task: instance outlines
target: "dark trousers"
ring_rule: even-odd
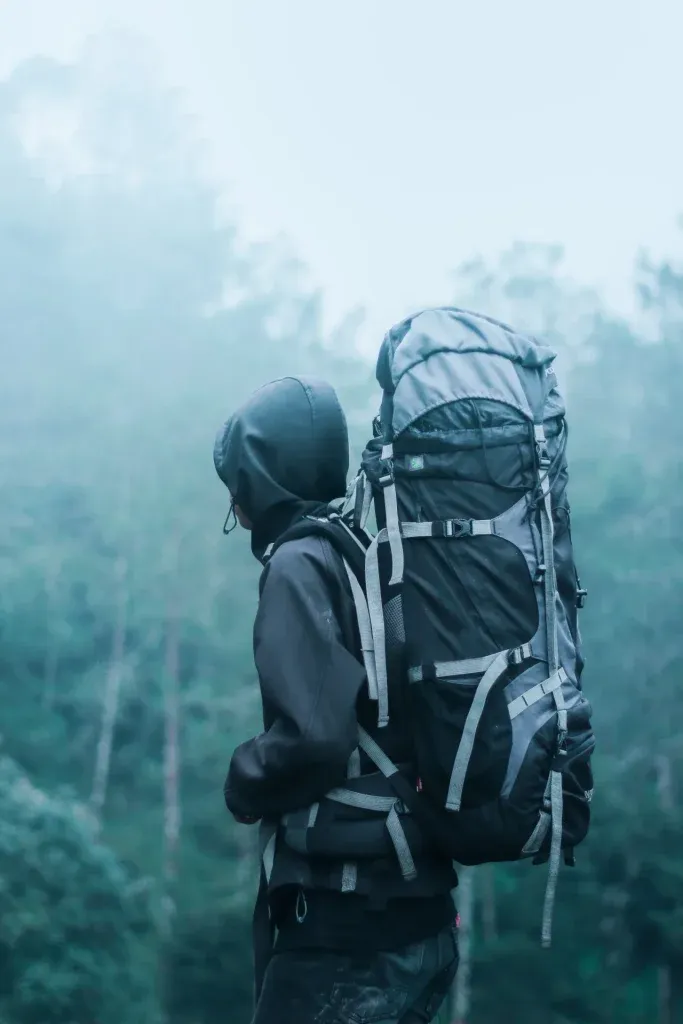
[[[293,950],[274,953],[268,965],[252,1024],[427,1024],[433,1020],[449,992],[458,968],[457,929],[452,925],[434,937],[397,951],[358,955],[329,951]]]

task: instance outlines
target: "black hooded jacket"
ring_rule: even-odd
[[[339,575],[331,550],[316,537],[284,545],[266,567],[261,578],[259,608],[254,630],[254,654],[261,685],[265,732],[237,748],[232,760],[225,792],[228,808],[237,815],[263,818],[283,814],[309,804],[345,778],[347,761],[355,745],[355,701],[365,678],[362,666],[343,644],[339,621],[340,608]],[[218,438],[215,451],[216,468],[233,499],[252,523],[252,550],[260,561],[270,544],[302,516],[322,511],[330,501],[344,493],[349,461],[346,420],[334,390],[324,382],[307,378],[285,378],[262,387],[230,420]]]
[[[398,922],[392,919],[374,944],[421,938],[420,930],[433,931],[452,910],[448,893],[456,883],[451,864],[425,851],[421,854],[417,880],[405,883],[388,845],[358,865],[354,896],[342,895],[345,859],[310,857],[287,846],[284,824],[320,802],[322,818],[334,812],[325,806],[324,795],[346,781],[350,759],[356,748],[358,719],[369,726],[373,716],[366,688],[354,605],[343,563],[328,541],[318,535],[283,542],[268,561],[261,577],[259,607],[254,628],[254,653],[263,703],[263,731],[234,750],[224,793],[228,808],[239,817],[251,817],[278,824],[278,842],[269,882],[270,895],[302,889],[340,897],[346,914],[357,898],[370,897],[381,906],[397,897],[414,896],[434,909],[421,918],[414,900]],[[233,499],[252,524],[252,551],[261,561],[269,546],[303,516],[319,514],[345,492],[349,458],[346,422],[334,390],[324,382],[308,378],[286,378],[262,387],[228,422],[215,441],[215,466]],[[400,763],[406,757],[405,724],[382,739],[387,753]],[[330,908],[324,914],[326,932],[305,940],[330,944]],[[359,926],[350,926],[357,943]]]

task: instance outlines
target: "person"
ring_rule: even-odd
[[[225,785],[225,804],[239,823],[260,822],[264,868],[255,917],[256,1003],[253,1024],[364,1024],[419,1024],[433,1019],[452,985],[458,965],[456,914],[451,893],[457,883],[452,863],[418,841],[413,879],[405,881],[387,838],[384,818],[374,846],[354,848],[355,836],[369,834],[368,813],[335,803],[326,796],[362,773],[349,768],[359,756],[357,723],[361,721],[397,764],[410,760],[410,722],[399,714],[379,738],[369,697],[349,579],[341,557],[326,538],[312,534],[283,542],[268,559],[269,549],[292,525],[324,512],[331,501],[345,494],[349,460],[347,424],[334,388],[321,380],[289,376],[261,387],[231,418],[218,435],[214,456],[217,473],[228,489],[236,522],[250,532],[253,555],[264,562],[253,642],[263,707],[263,731],[234,750]],[[288,839],[301,815],[336,822],[339,851],[313,852]],[[367,763],[362,777],[377,780]]]

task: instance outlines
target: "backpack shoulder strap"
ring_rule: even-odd
[[[309,536],[318,536],[327,540],[341,558],[346,572],[355,608],[363,663],[366,670],[369,698],[375,701],[379,700],[373,633],[365,590],[365,557],[369,539],[366,533],[348,524],[336,510],[328,510],[328,515],[320,517],[304,517],[283,534],[268,551],[266,561],[272,557],[277,548],[288,541]]]
[[[331,512],[326,516],[305,516],[286,531],[268,548],[264,557],[264,563],[271,559],[279,547],[290,541],[310,536],[318,536],[327,540],[351,570],[359,583],[364,587],[364,577],[365,555],[369,542],[366,534],[347,524],[337,512]]]

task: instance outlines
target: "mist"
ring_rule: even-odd
[[[385,82],[369,94],[386,169],[378,179],[379,143],[359,112],[364,97],[338,79],[352,58],[326,69],[313,54],[339,141],[332,151],[330,124],[297,156],[295,134],[269,153],[256,68],[254,99],[216,89],[209,105],[206,81],[186,70],[201,64],[201,38],[214,67],[219,26],[234,33],[225,51],[252,53],[254,25],[231,5],[193,4],[204,34],[182,51],[180,6],[168,4],[169,27],[156,33],[157,4],[118,13],[135,31],[102,27],[84,5],[49,39],[50,19],[28,32],[29,5],[2,11],[6,78],[0,84],[0,689],[0,1016],[8,1024],[206,1024],[249,1021],[251,1002],[249,919],[258,870],[254,840],[223,810],[222,787],[232,748],[259,726],[260,707],[250,645],[259,569],[243,535],[222,535],[229,500],[212,467],[212,444],[219,426],[254,387],[284,373],[315,372],[333,381],[348,415],[356,460],[379,401],[372,362],[384,328],[422,302],[458,303],[532,331],[556,348],[561,385],[568,397],[571,523],[581,576],[589,594],[582,625],[598,746],[592,833],[561,880],[553,950],[538,949],[538,914],[545,879],[529,865],[477,869],[470,874],[471,988],[466,992],[467,1024],[490,1024],[510,1014],[530,1024],[645,1021],[672,1024],[683,1016],[681,915],[683,583],[680,381],[683,377],[683,249],[676,226],[683,159],[672,119],[681,75],[667,59],[677,12],[658,4],[635,25],[596,19],[596,34],[626,32],[634,52],[655,32],[663,54],[637,99],[610,91],[584,141],[584,152],[559,175],[530,161],[527,184],[519,156],[540,129],[532,119],[490,118],[485,149],[467,144],[467,132],[442,122],[444,72],[426,84],[401,123]],[[397,44],[400,29],[351,4],[345,26],[365,70],[379,38]],[[461,214],[471,177],[461,177],[452,203],[442,161],[477,163],[481,171],[469,220]],[[611,127],[636,124],[639,143],[620,141],[622,175],[606,157]],[[325,16],[294,3],[291,24],[318,39]],[[230,146],[217,130],[219,109],[228,140],[232,124],[249,157],[235,156],[236,180],[229,181]],[[342,152],[354,151],[343,194],[330,191]],[[546,119],[547,144],[558,157],[568,133]],[[283,102],[311,99],[316,85],[298,78]],[[410,58],[396,45],[391,56],[397,75],[410,75]],[[494,112],[509,64],[504,66],[483,107]],[[421,134],[422,98],[434,94],[434,107]],[[394,167],[402,162],[416,175],[409,190]],[[441,5],[432,5],[420,30],[429,35]],[[373,214],[382,179],[391,198]],[[271,56],[277,13],[262,45]],[[585,60],[596,76],[599,59],[590,47]],[[544,180],[543,198],[534,206],[534,181]],[[609,216],[599,207],[613,181]],[[311,121],[302,115],[297,131],[311,135]],[[568,58],[561,72],[581,80]],[[396,4],[403,33],[409,16]],[[656,19],[667,9],[670,32]]]

